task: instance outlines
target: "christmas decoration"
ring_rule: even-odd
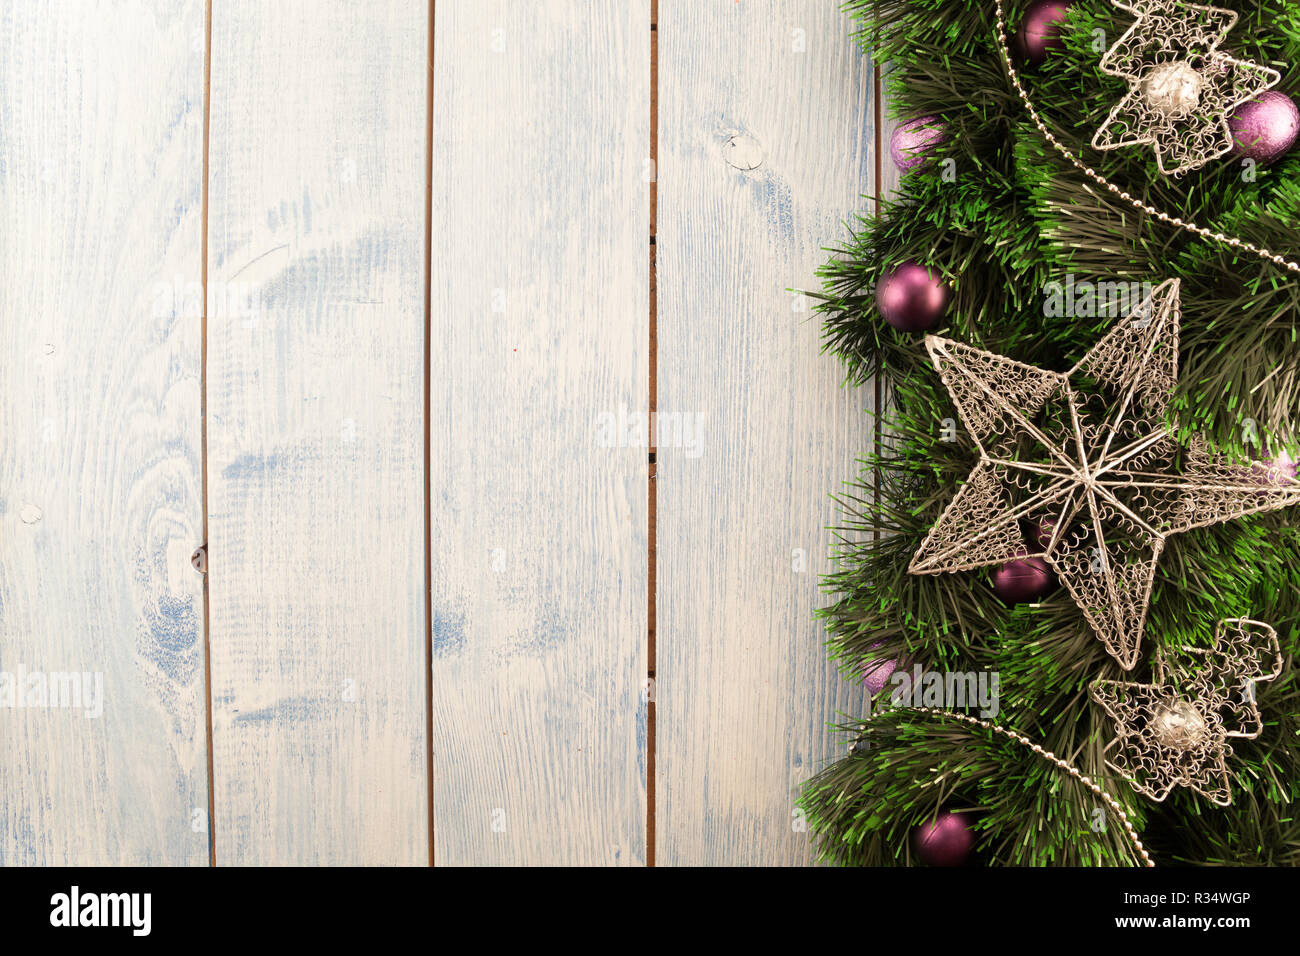
[[[899,170],[907,172],[921,165],[933,147],[942,142],[945,134],[945,128],[942,122],[932,115],[902,123],[892,131],[890,139],[890,152],[892,160]]]
[[[1257,487],[1263,492],[1297,479],[1297,465],[1284,453],[1270,459],[1258,460],[1240,468],[1240,473],[1244,481]]]
[[[1054,576],[1043,558],[1029,555],[1023,548],[1022,553],[1026,555],[1003,564],[992,574],[992,582],[995,593],[1009,604],[1033,602],[1048,594],[1055,586]]]
[[[928,351],[980,453],[980,461],[913,558],[909,572],[923,574],[966,570],[1013,559],[1022,553],[1020,521],[1049,519],[1057,523],[1042,556],[1070,592],[1109,653],[1127,670],[1136,664],[1155,567],[1169,535],[1259,511],[1300,503],[1300,482],[1284,479],[1264,489],[1210,454],[1199,440],[1191,443],[1181,474],[1174,471],[1179,451],[1163,421],[1177,376],[1180,280],[1167,280],[1109,333],[1067,374],[1044,371],[946,339],[927,336]]]
[[[1256,469],[1262,469],[1264,480],[1271,482],[1288,479],[1297,479],[1297,464],[1288,453],[1281,452],[1270,459],[1256,465]]]
[[[1034,530],[1032,539],[1037,545],[1040,550],[1046,550],[1052,540],[1056,526],[1056,522],[1051,519],[1042,519],[1033,523]]]
[[[1061,36],[1061,27],[1072,4],[1071,0],[1034,0],[1024,14],[1017,36],[1017,51],[1025,63],[1035,66],[1040,65],[1045,61],[1048,49],[1060,49],[1065,46]]]
[[[927,865],[939,867],[956,867],[968,862],[974,843],[974,835],[969,825],[970,815],[965,813],[956,813],[944,810],[940,812],[931,820],[916,827],[912,834],[913,845],[918,857]]]
[[[1125,835],[1145,866],[1151,867],[1155,865],[1137,833],[1130,817],[1114,797],[1076,767],[1020,733],[989,721],[959,712],[921,706],[906,710],[906,716],[920,715],[940,721],[967,725],[1015,742],[1066,773],[1083,787],[1101,799],[1122,823]],[[954,815],[945,811],[930,824],[913,829],[913,845],[925,842],[939,830],[955,830],[956,826],[947,820]],[[870,753],[870,723],[859,728],[858,735],[849,751],[851,756],[860,756]],[[962,850],[960,837],[950,834],[944,845],[956,845],[957,866],[964,861],[968,848]],[[928,858],[922,857],[923,861],[931,865],[941,865]],[[964,824],[961,829],[971,832]]]
[[[911,332],[922,331],[935,327],[945,314],[951,297],[950,289],[937,274],[913,261],[903,263],[882,276],[876,290],[876,300],[880,313],[888,324],[901,331]]]
[[[1230,56],[1217,47],[1239,18],[1235,11],[1172,0],[1111,0],[1117,6],[1136,15],[1138,19],[1102,58],[1101,71],[1130,81],[1130,90],[1114,107],[1091,143],[1100,150],[1147,144],[1153,146],[1161,173],[1177,175],[1200,167],[1232,150],[1233,142],[1227,119],[1235,108],[1280,82],[1278,71]]]
[[[1197,667],[1179,667],[1169,662],[1167,654],[1157,653],[1153,684],[1098,681],[1090,687],[1090,695],[1114,718],[1116,737],[1107,747],[1108,765],[1130,781],[1136,791],[1156,801],[1163,801],[1175,786],[1188,787],[1224,807],[1232,803],[1226,759],[1232,750],[1226,738],[1256,738],[1261,733],[1261,717],[1255,698],[1257,682],[1274,680],[1281,674],[1283,662],[1275,630],[1269,625],[1246,619],[1228,619],[1221,621],[1210,651],[1186,646],[1183,651],[1198,658]]]
[[[862,663],[861,672],[863,685],[873,694],[880,693],[897,667],[897,662],[893,660],[881,659],[875,659]]]
[[[1025,107],[1030,119],[1046,142],[1078,171],[1117,198],[1163,223],[1171,225],[1188,233],[1231,248],[1243,250],[1291,271],[1300,273],[1300,262],[1274,252],[1266,246],[1199,225],[1180,216],[1171,215],[1145,202],[1110,181],[1086,164],[1066,146],[1050,131],[1030,99],[1013,64],[1005,35],[1006,25],[1001,0],[995,0],[996,22],[996,41],[1003,66],[1019,98]],[[1119,110],[1122,102],[1113,109],[1112,114]],[[1168,96],[1167,92],[1160,92],[1159,96]],[[1166,74],[1165,80],[1175,77]]]
[[[1300,131],[1300,112],[1291,98],[1275,90],[1270,90],[1236,108],[1229,121],[1234,155],[1251,158],[1261,165],[1266,166],[1273,164],[1292,148]]]
[[[1097,153],[1088,144],[1127,87],[1097,69],[1101,55],[1137,19],[1106,2],[1075,2],[1044,69],[1023,72],[1017,37],[1029,0],[956,0],[939,10],[927,0],[846,0],[873,61],[895,65],[882,77],[885,108],[907,118],[940,115],[955,176],[900,176],[883,202],[844,209],[848,234],[829,226],[819,302],[826,350],[843,362],[853,401],[874,411],[857,474],[836,477],[836,548],[825,610],[829,653],[864,700],[861,712],[845,716],[845,747],[804,787],[800,803],[822,860],[847,865],[922,865],[909,833],[944,809],[975,813],[981,866],[1300,865],[1300,673],[1292,668],[1258,687],[1259,738],[1227,738],[1232,803],[1224,808],[1183,786],[1159,803],[1134,790],[1106,762],[1118,762],[1113,719],[1088,693],[1098,680],[1160,684],[1152,669],[1157,648],[1210,647],[1206,626],[1244,612],[1275,625],[1284,662],[1300,656],[1300,522],[1296,511],[1270,510],[1300,448],[1300,287],[1297,263],[1269,250],[1300,251],[1300,193],[1293,182],[1300,156],[1288,154],[1258,178],[1228,155],[1183,178],[1162,175],[1148,146]],[[1114,445],[1161,430],[1147,472],[1183,480],[1207,469],[1237,502],[1264,506],[1238,518],[1173,533],[1152,516],[1165,537],[1150,576],[1142,638],[1129,673],[1117,666],[1067,588],[1040,604],[1010,604],[982,583],[1004,564],[1075,545],[1081,569],[1116,572],[1104,550],[1090,550],[1087,505],[1065,514],[1066,498],[1005,528],[1007,549],[980,572],[908,574],[910,563],[985,456],[919,337],[901,335],[881,320],[873,293],[883,270],[909,259],[952,282],[951,301],[933,333],[978,353],[1012,357],[1028,369],[1070,370],[1164,279],[1180,279],[1177,358],[1157,391],[1152,371],[1175,348],[1156,344],[1144,369],[1127,347],[1117,364],[1141,383]],[[1300,79],[1300,0],[1245,5],[1221,49],[1242,60],[1278,69],[1289,92]],[[918,666],[944,687],[1000,674],[995,695],[943,697],[930,711],[862,693],[862,667],[905,654],[909,674]],[[1112,380],[1082,370],[1067,381],[1095,443],[1121,404]],[[1107,490],[1131,510],[1151,492],[1105,486],[1123,467],[1092,477],[1114,516],[1101,530],[1128,564],[1145,532],[1105,500]],[[991,453],[999,435],[1017,441],[1002,460],[1068,470],[1018,421],[980,440]],[[1076,446],[1067,399],[1055,384],[1030,422],[1038,431]],[[1024,504],[1055,476],[1006,467],[1005,505]],[[1200,733],[1183,708],[1170,707],[1159,722],[1161,738],[1176,744]],[[1091,288],[1094,309],[1045,307],[1059,283]],[[1181,521],[1212,512],[1181,491],[1155,495]],[[995,389],[1009,405],[1021,403],[1011,376]],[[1001,416],[1001,406],[981,392],[981,414]],[[1165,683],[1198,672],[1169,664]],[[1145,383],[1165,401],[1146,404]]]

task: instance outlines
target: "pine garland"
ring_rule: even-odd
[[[885,394],[881,441],[862,461],[859,475],[836,497],[844,512],[826,617],[831,655],[853,681],[867,662],[896,659],[941,671],[994,671],[1000,675],[1000,722],[1039,743],[1096,780],[1126,808],[1158,864],[1300,864],[1300,681],[1291,663],[1300,649],[1300,530],[1294,510],[1258,515],[1172,537],[1158,565],[1143,648],[1209,643],[1219,619],[1249,615],[1276,627],[1287,664],[1280,679],[1257,689],[1265,729],[1258,739],[1235,741],[1229,764],[1234,805],[1221,809],[1180,788],[1159,805],[1139,797],[1103,763],[1109,725],[1087,697],[1095,679],[1135,679],[1114,665],[1068,596],[1059,590],[1040,605],[1008,608],[993,592],[987,570],[925,577],[906,573],[910,559],[979,456],[964,430],[945,442],[942,423],[956,413],[916,334],[894,331],[877,314],[873,291],[882,273],[908,258],[940,270],[954,291],[944,335],[1042,368],[1067,369],[1114,323],[1116,315],[1044,315],[1050,283],[1182,279],[1181,373],[1171,422],[1183,438],[1194,431],[1241,461],[1300,442],[1300,283],[1274,265],[1155,223],[1091,185],[1043,140],[1006,77],[995,42],[993,0],[852,0],[862,45],[890,67],[885,83],[896,117],[939,116],[949,134],[876,217],[863,217],[821,272],[825,348],[843,361],[853,385],[879,379]],[[877,716],[842,726],[854,751],[809,782],[802,801],[825,861],[863,865],[913,864],[909,833],[939,809],[978,810],[976,856],[995,865],[1135,865],[1139,862],[1117,822],[1097,828],[1098,798],[1068,775],[990,732],[888,708],[889,685],[872,702]],[[1097,29],[1113,42],[1133,18],[1104,0],[1078,0],[1062,33],[1067,45],[1023,77],[1037,108],[1057,137],[1109,179],[1152,206],[1295,257],[1300,254],[1300,149],[1249,179],[1229,156],[1177,181],[1160,176],[1150,149],[1096,153],[1087,144],[1125,84],[1098,71]],[[1281,71],[1283,92],[1300,92],[1300,2],[1217,2],[1241,14],[1227,43],[1234,54]],[[1006,2],[1009,23],[1020,23],[1026,2]],[[956,183],[939,175],[945,159],[955,162]]]

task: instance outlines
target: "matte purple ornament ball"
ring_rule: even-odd
[[[861,666],[862,682],[873,695],[882,690],[897,667],[897,662],[893,660],[876,659],[864,662]]]
[[[938,274],[910,260],[883,274],[876,288],[876,299],[881,315],[889,325],[901,331],[914,332],[927,330],[938,325],[946,312],[950,298],[950,289]]]
[[[1065,47],[1061,34],[1061,26],[1072,3],[1068,0],[1035,0],[1027,9],[1016,36],[1016,47],[1020,57],[1027,64],[1037,66],[1045,61],[1048,49],[1059,49]]]
[[[1230,118],[1229,125],[1233,140],[1234,155],[1253,159],[1260,165],[1266,166],[1275,162],[1291,149],[1300,133],[1300,111],[1291,98],[1275,90],[1269,90],[1238,107]]]
[[[918,858],[927,865],[939,867],[959,867],[968,861],[974,842],[974,835],[967,825],[968,814],[941,811],[935,820],[916,827],[912,833],[913,845]]]
[[[1036,556],[1027,556],[1010,561],[1000,566],[993,572],[992,581],[994,591],[1005,603],[1012,604],[1034,602],[1048,593],[1055,587],[1055,578],[1044,558]]]
[[[907,172],[922,164],[930,150],[944,139],[947,127],[935,116],[926,116],[906,122],[895,129],[890,138],[890,152],[892,160],[899,170]]]

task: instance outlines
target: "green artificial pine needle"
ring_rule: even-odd
[[[1068,595],[1058,590],[1037,605],[1008,607],[994,593],[987,570],[928,576],[907,574],[910,559],[979,457],[967,434],[945,442],[941,422],[957,416],[918,335],[891,329],[877,313],[874,290],[883,272],[908,259],[940,271],[954,294],[939,334],[1043,368],[1066,370],[1111,327],[1115,315],[1046,315],[1045,290],[1064,279],[1152,282],[1181,278],[1180,376],[1169,422],[1180,440],[1200,432],[1216,449],[1241,461],[1296,447],[1300,439],[1300,285],[1293,272],[1157,222],[1086,180],[1041,137],[1005,73],[995,41],[993,0],[851,0],[859,42],[882,64],[893,117],[940,116],[948,133],[875,216],[860,216],[820,273],[824,347],[844,363],[848,388],[879,380],[885,399],[878,442],[860,461],[860,472],[840,490],[835,569],[825,580],[829,654],[851,680],[873,661],[893,660],[935,671],[997,672],[1001,679],[998,723],[1025,735],[1099,782],[1125,809],[1160,865],[1300,865],[1300,680],[1291,666],[1300,645],[1300,523],[1294,510],[1252,516],[1170,537],[1157,567],[1143,644],[1147,656],[1132,673],[1119,670]],[[915,865],[909,833],[941,808],[976,810],[976,859],[991,865],[1132,866],[1141,862],[1117,819],[1098,818],[1099,798],[1052,763],[995,733],[888,707],[889,685],[871,702],[875,715],[836,728],[858,747],[810,780],[801,799],[823,860],[847,865]],[[1223,809],[1182,787],[1158,804],[1138,795],[1104,763],[1112,725],[1089,700],[1088,686],[1097,679],[1146,680],[1150,652],[1159,646],[1208,645],[1218,621],[1235,616],[1267,621],[1277,629],[1286,663],[1281,676],[1257,690],[1265,728],[1257,739],[1235,739],[1228,763],[1234,803]],[[1036,108],[1059,139],[1107,178],[1152,207],[1295,258],[1300,256],[1300,149],[1270,167],[1249,169],[1229,155],[1177,180],[1160,176],[1149,148],[1092,151],[1088,144],[1126,84],[1099,71],[1098,34],[1113,43],[1133,20],[1106,0],[1078,0],[1070,10],[1064,46],[1022,77]],[[1219,3],[1241,14],[1226,43],[1232,53],[1281,72],[1280,91],[1300,91],[1300,2]],[[1018,24],[1027,3],[1007,0],[1008,23]],[[948,159],[956,181],[939,174]]]

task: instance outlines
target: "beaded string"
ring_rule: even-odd
[[[995,0],[997,23],[997,38],[1000,52],[1010,79],[1034,124],[1050,145],[1084,175],[1116,196],[1156,219],[1206,239],[1249,252],[1294,272],[1300,273],[1300,263],[1274,253],[1268,249],[1236,237],[1229,236],[1167,214],[1143,202],[1109,181],[1085,164],[1057,139],[1042,120],[1023,87],[1012,62],[1006,40],[1006,24],[1001,0]]]
[[[1119,803],[1089,777],[1067,762],[1020,733],[982,719],[951,711],[927,707],[915,707],[908,710],[957,720],[992,731],[1021,744],[1066,772],[1103,800],[1115,813],[1121,821],[1126,834],[1147,867],[1155,867],[1155,863],[1142,843],[1130,818]]]

